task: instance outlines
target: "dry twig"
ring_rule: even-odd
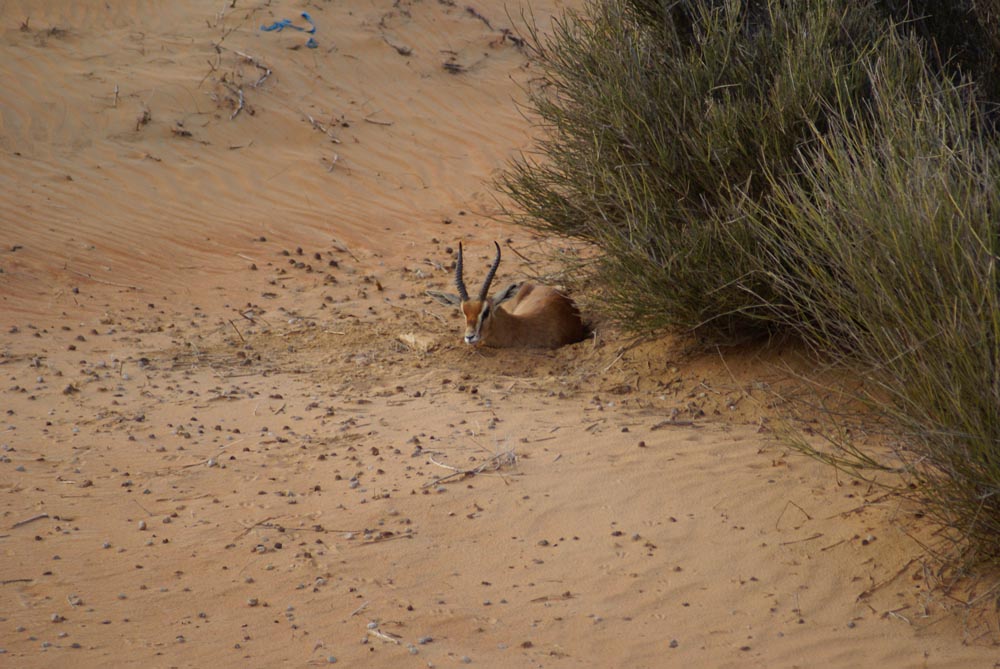
[[[26,525],[41,519],[50,518],[49,514],[45,513],[41,513],[26,519],[17,522],[11,526],[11,529],[15,529],[22,526]]]

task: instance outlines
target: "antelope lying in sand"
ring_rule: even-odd
[[[527,283],[512,284],[492,297],[487,296],[501,259],[500,245],[495,242],[496,256],[477,297],[470,300],[463,277],[463,252],[461,242],[458,249],[455,279],[458,295],[428,291],[431,296],[445,304],[459,305],[466,319],[464,340],[467,344],[497,347],[521,347],[554,348],[580,341],[586,336],[586,330],[576,306],[570,298],[552,287]]]

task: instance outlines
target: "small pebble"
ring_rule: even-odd
[[[141,520],[138,524],[138,530],[143,531],[147,529],[147,524],[145,520]]]
[[[430,636],[423,636],[418,639],[418,643],[422,645],[425,645],[432,642],[433,638]]]
[[[333,664],[338,662],[336,661],[338,661],[336,657],[331,655],[327,657],[327,660],[328,664]]]

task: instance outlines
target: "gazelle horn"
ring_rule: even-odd
[[[486,299],[491,284],[497,271],[501,258],[501,250],[499,245],[495,240],[496,255],[494,260],[486,277],[478,298],[481,302]]]
[[[468,301],[469,299],[463,276],[463,255],[462,244],[460,241],[456,262],[455,279],[456,287],[460,297],[463,302]]]

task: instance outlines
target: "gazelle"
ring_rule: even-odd
[[[549,286],[526,283],[513,283],[492,297],[487,295],[501,260],[500,246],[495,241],[496,255],[478,295],[475,299],[470,299],[463,278],[463,250],[460,242],[456,263],[455,281],[458,295],[428,291],[431,296],[445,304],[459,305],[466,321],[464,340],[467,344],[497,347],[521,347],[554,348],[580,341],[586,336],[586,329],[575,304],[568,296]]]

